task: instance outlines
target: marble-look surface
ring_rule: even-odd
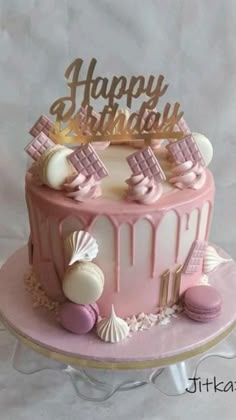
[[[235,138],[236,80],[236,5],[234,0],[164,0],[148,0],[144,3],[140,0],[69,0],[41,0],[12,0],[8,2],[0,0],[0,79],[1,83],[0,106],[0,177],[0,257],[2,261],[27,240],[28,227],[24,195],[24,176],[27,160],[23,148],[29,138],[27,130],[39,115],[47,112],[51,103],[66,92],[62,75],[66,67],[73,58],[81,55],[87,62],[93,55],[99,59],[99,74],[164,73],[170,85],[167,97],[169,101],[179,100],[192,131],[201,131],[213,141],[215,154],[211,167],[214,174],[217,188],[216,203],[211,236],[211,240],[236,258],[235,211],[236,198],[235,175],[236,142]],[[154,389],[142,388],[135,392],[119,394],[108,402],[94,405],[77,399],[69,382],[63,381],[60,375],[43,372],[32,377],[22,376],[11,369],[9,354],[14,340],[4,331],[0,336],[0,403],[2,420],[19,419],[61,419],[71,420],[75,418],[94,419],[123,419],[128,418],[136,420],[177,419],[235,419],[236,401],[234,393],[220,394],[209,393],[190,395],[172,399],[158,395]],[[222,380],[236,380],[232,376],[236,370],[236,361],[211,360],[202,367],[202,377],[215,375]]]

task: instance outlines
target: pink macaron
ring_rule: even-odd
[[[208,286],[201,285],[197,286],[191,287],[184,293],[184,306],[185,314],[190,318],[195,321],[202,322],[208,322],[216,319],[220,316],[222,307],[222,299],[220,293],[212,286]]]
[[[85,334],[92,330],[96,324],[98,319],[99,313],[99,309],[96,303],[92,304],[84,304],[86,305],[71,303],[73,302],[67,302],[61,306],[59,312],[59,319],[62,326],[67,330],[73,333],[78,334]]]

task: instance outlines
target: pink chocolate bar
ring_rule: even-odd
[[[166,146],[176,164],[181,163],[188,161],[192,161],[194,164],[198,162],[203,166],[205,166],[205,163],[197,144],[195,141],[194,137],[191,135],[189,135],[184,138],[176,141],[172,143],[170,143]]]
[[[206,242],[198,240],[195,240],[193,243],[186,260],[183,267],[183,273],[187,274],[191,274],[197,272],[202,264],[203,259],[205,252],[206,246]]]
[[[183,133],[187,135],[191,133],[191,131],[186,122],[184,118],[185,117],[181,117],[181,118],[177,124],[176,125],[175,129],[178,131],[178,130],[183,132]]]
[[[49,137],[42,132],[41,132],[29,143],[28,144],[25,148],[26,153],[36,161],[40,158],[44,151],[56,145],[51,141]]]
[[[78,173],[82,173],[86,178],[93,176],[97,182],[108,175],[108,171],[99,157],[91,144],[87,144],[82,146],[76,148],[76,149],[68,158]]]
[[[40,116],[40,117],[33,126],[30,130],[29,133],[34,137],[35,137],[41,132],[42,132],[48,136],[51,129],[52,130],[54,127],[54,125],[52,121],[45,116],[43,115]]]
[[[151,148],[152,147],[148,147],[142,150],[136,152],[132,154],[127,157],[127,161],[134,175],[142,174],[146,177],[150,178],[154,178],[156,182],[159,182],[166,179],[165,175],[156,157]]]
[[[80,123],[79,128],[83,131],[85,135],[91,135],[93,134],[87,125],[87,118],[88,108],[87,106],[85,107],[80,107],[76,115],[80,117]],[[96,121],[95,127],[97,126],[100,120],[101,116],[101,115],[92,110],[91,115],[96,118],[97,122]]]

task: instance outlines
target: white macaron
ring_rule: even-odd
[[[76,262],[70,267],[66,271],[64,277],[62,286],[65,296],[72,302],[79,304],[90,304],[96,302],[102,294],[104,287],[104,275],[101,269],[95,264],[91,262]]]
[[[70,176],[74,173],[74,169],[72,165],[67,158],[74,151],[66,147],[59,145],[57,145],[45,151],[40,158],[39,163],[39,176],[43,184],[48,186],[53,189],[59,190],[62,189],[63,185]]]
[[[195,140],[197,144],[204,161],[206,166],[208,166],[210,163],[213,157],[213,147],[210,141],[205,135],[198,133],[192,133]]]

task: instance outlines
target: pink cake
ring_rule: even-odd
[[[121,317],[126,317],[140,312],[153,313],[160,306],[162,275],[166,270],[170,270],[167,295],[165,304],[174,303],[179,296],[175,296],[175,271],[184,264],[195,239],[205,242],[208,238],[213,207],[214,191],[214,182],[211,174],[207,169],[205,186],[198,190],[188,188],[180,190],[166,182],[163,187],[164,191],[157,203],[149,205],[127,201],[125,195],[127,190],[124,180],[129,177],[129,168],[124,158],[131,152],[127,146],[111,146],[100,154],[111,175],[102,182],[103,195],[97,199],[79,202],[67,197],[64,192],[53,190],[45,186],[35,185],[32,174],[28,172],[26,176],[26,198],[28,207],[33,247],[33,268],[37,276],[43,284],[50,297],[64,299],[61,286],[67,261],[64,245],[65,239],[72,231],[83,230],[90,232],[98,243],[99,252],[95,262],[104,271],[105,281],[104,291],[98,302],[102,317],[109,315],[112,303]],[[203,270],[200,263],[195,272],[190,274],[183,273],[181,277],[180,294],[197,282]],[[48,262],[52,263],[56,274],[47,279],[45,275]],[[162,159],[167,171],[171,164]]]
[[[212,158],[212,147],[210,142],[203,134],[191,133],[182,117],[175,127],[177,132],[183,132],[179,139],[150,141],[148,146],[141,141],[121,143],[105,141],[70,147],[55,145],[54,124],[48,119],[42,116],[30,131],[33,139],[25,150],[35,161],[26,174],[26,196],[30,225],[29,253],[33,274],[44,289],[49,299],[63,303],[70,301],[78,305],[97,303],[103,324],[97,327],[99,338],[116,343],[127,336],[126,319],[153,314],[178,303],[183,293],[189,288],[199,283],[203,273],[203,261],[209,235],[214,201],[214,182],[212,174],[207,168]],[[81,273],[81,264],[85,264],[85,272]]]

